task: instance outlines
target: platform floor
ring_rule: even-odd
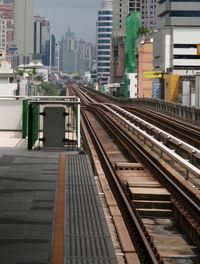
[[[59,192],[59,181],[61,173],[61,164],[60,153],[55,152],[33,151],[29,151],[5,148],[0,150],[0,264],[55,264],[56,254],[60,257],[63,264],[83,263],[87,264],[100,263],[117,263],[114,251],[103,211],[89,160],[87,155],[62,154],[64,158],[64,179],[65,183],[63,191]],[[56,247],[56,238],[63,238],[63,254],[59,255],[60,246]],[[64,222],[63,233],[59,234],[59,221]],[[64,203],[62,213],[62,206],[58,209],[56,205],[60,204],[58,199],[63,199]]]

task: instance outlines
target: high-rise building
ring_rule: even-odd
[[[15,0],[15,25],[14,23],[15,29],[15,43],[18,49],[19,61],[20,65],[22,63],[28,63],[33,53],[34,49],[34,39],[33,41],[34,35],[34,0]]]
[[[129,0],[114,0],[113,3],[113,26],[112,37],[111,58],[111,82],[114,83],[122,83],[124,78],[124,66],[125,46],[125,42],[126,28],[125,23],[127,15],[128,17],[129,11]]]
[[[156,8],[158,0],[142,0],[141,3],[140,9],[141,17],[141,27],[144,28],[151,29],[155,29],[156,27],[157,16],[156,13]]]
[[[41,56],[42,52],[42,22],[44,19],[44,18],[39,16],[35,16],[34,19],[34,54],[40,54]]]
[[[5,4],[1,4],[0,2],[0,50],[5,50],[7,60],[8,59],[10,59],[12,54],[11,49],[13,47],[14,41],[14,9],[12,5]]]
[[[42,63],[46,66],[50,66],[50,54],[51,56],[50,47],[51,46],[50,39],[50,23],[48,19],[44,17],[39,16],[35,16],[34,19],[34,58],[42,60]]]
[[[125,21],[126,17],[129,13],[129,0],[114,0],[113,3],[113,31],[112,33],[113,37],[124,36],[125,36]]]
[[[61,70],[65,73],[72,73],[77,72],[77,43],[74,32],[71,32],[69,27],[68,30],[62,38],[61,43]]]
[[[44,17],[41,23],[41,28],[42,30],[41,35],[41,39],[42,55],[42,61],[44,65],[49,66],[50,64],[50,35],[51,37],[50,23],[48,19]]]
[[[129,0],[129,13],[133,12],[132,11],[136,12],[134,11],[140,12],[141,4],[141,2],[143,2],[143,0],[141,1],[142,0]]]
[[[86,71],[90,71],[92,67],[93,61],[96,57],[95,49],[94,47],[95,45],[86,41],[82,40],[77,40],[77,47],[78,55],[77,53],[78,67],[78,72],[82,75],[84,75]]]
[[[197,10],[200,10],[200,2],[191,0],[174,1],[166,0],[158,0],[157,13],[158,17],[157,26],[158,32],[154,34],[154,70],[161,71],[170,73],[183,74],[194,74],[200,71],[200,58],[197,52],[197,46],[200,42],[200,12]]]
[[[164,98],[165,100],[179,102],[188,105],[195,106],[195,100],[198,100],[199,91],[192,80],[196,74],[200,73],[200,58],[198,49],[200,41],[200,1],[190,0],[159,0],[157,8],[158,21],[157,22],[157,32],[154,32],[154,70],[164,72],[164,81],[160,82],[160,85],[154,81],[157,87],[155,90],[161,90]],[[154,84],[153,87],[153,94],[157,94],[154,91]]]
[[[189,27],[190,26],[199,27],[200,23],[200,14],[199,9],[200,5],[200,1],[196,0],[158,0],[157,14],[159,18],[158,24],[158,28],[169,27],[180,27],[185,26]]]
[[[106,1],[103,1],[100,9],[98,12],[97,33],[97,72],[100,84],[106,84],[109,82],[110,76],[110,66],[111,44],[112,28],[113,24],[113,1],[108,0],[104,0]]]
[[[60,47],[58,42],[56,40],[55,45],[55,58],[54,62],[55,62],[53,66],[52,64],[52,70],[56,72],[59,72],[60,70]]]

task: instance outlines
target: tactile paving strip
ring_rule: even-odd
[[[66,205],[65,214],[65,263],[76,264],[106,264],[117,263],[116,257],[114,251],[107,224],[95,182],[91,166],[87,155],[67,155],[66,162],[66,169],[65,188],[66,196],[65,207]]]

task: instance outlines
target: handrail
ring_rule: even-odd
[[[115,105],[111,105],[114,109],[118,109],[119,111],[128,115],[134,118],[134,120],[138,121],[145,126],[149,125],[148,126],[148,128],[153,129],[158,133],[161,135],[167,136],[165,138],[172,139],[176,142],[177,145],[182,145],[180,146],[185,147],[192,153],[198,153],[200,156],[200,150],[181,140],[170,134],[147,122],[133,114]]]
[[[19,99],[30,100],[43,99],[41,100],[46,99],[74,99],[78,100],[78,97],[74,96],[4,96],[0,95],[0,99]]]
[[[187,174],[186,179],[188,179],[189,175],[189,173],[198,177],[199,177],[200,173],[200,169],[199,169],[190,163],[186,160],[181,157],[172,150],[171,150],[162,144],[164,143],[159,142],[154,138],[148,134],[144,131],[139,128],[123,117],[119,114],[117,113],[109,107],[105,105],[104,107],[108,109],[107,110],[114,114],[115,117],[117,117],[122,120],[127,124],[133,129],[143,136],[145,139],[143,143],[145,144],[147,139],[151,142],[152,146],[156,146],[161,152],[161,157],[163,152],[164,153],[166,154],[178,163],[181,164],[182,167],[186,169]]]
[[[29,98],[26,96],[4,96],[0,95],[0,99],[24,99],[25,100]]]

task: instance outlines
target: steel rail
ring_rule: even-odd
[[[115,105],[111,105],[111,107],[122,113],[123,113],[128,116],[133,118],[135,121],[139,121],[142,125],[147,126],[151,129],[154,130],[156,131],[154,132],[161,134],[159,135],[164,135],[166,137],[172,139],[178,144],[183,146],[184,147],[188,148],[191,153],[194,152],[200,155],[200,150],[189,144],[168,133],[144,120],[133,114],[120,107]]]
[[[82,112],[82,116],[84,117],[84,121],[88,129],[96,148],[98,153],[100,157],[101,163],[103,163],[103,167],[109,172],[112,182],[112,184],[111,188],[117,190],[118,194],[120,198],[120,202],[123,202],[123,210],[126,210],[126,213],[129,217],[133,223],[136,229],[137,235],[139,236],[139,240],[141,247],[142,245],[142,250],[145,250],[145,254],[147,263],[151,264],[156,264],[161,263],[157,260],[155,255],[140,225],[135,214],[134,215],[133,209],[130,205],[124,192],[114,171],[100,142],[95,133],[95,132],[83,111]]]
[[[162,167],[162,170],[158,164],[157,163],[155,159],[155,161],[150,157],[144,151],[139,145],[132,141],[134,140],[118,126],[111,121],[110,119],[102,109],[99,109],[99,114],[100,112],[103,116],[104,121],[105,123],[105,119],[109,124],[109,128],[113,127],[117,133],[119,133],[123,139],[124,140],[126,140],[126,144],[132,146],[132,148],[138,152],[151,166],[152,167],[161,175],[162,175],[162,179],[165,179],[168,184],[173,188],[174,192],[175,195],[180,194],[190,207],[192,209],[196,212],[197,215],[199,215],[200,209],[200,202],[198,198],[196,200],[198,201],[194,201],[193,196],[192,198],[184,191],[182,185],[180,188],[177,183],[174,182],[164,170]],[[94,113],[95,115],[96,113],[96,108]]]
[[[190,173],[194,175],[199,178],[200,174],[200,169],[199,169],[190,163],[186,160],[181,157],[173,151],[164,145],[156,139],[148,134],[144,131],[139,128],[133,124],[125,118],[110,108],[104,105],[104,109],[105,108],[114,115],[115,119],[116,117],[118,118],[124,122],[131,128],[136,131],[137,131],[138,135],[142,135],[146,140],[142,141],[144,145],[147,141],[151,142],[152,146],[156,146],[161,152],[161,158],[163,152],[183,167],[186,171],[186,179],[188,179]]]

